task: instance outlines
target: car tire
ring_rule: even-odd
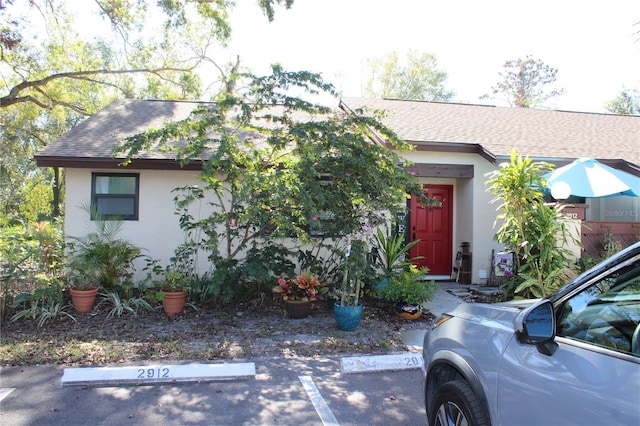
[[[429,424],[432,426],[448,426],[452,425],[461,426],[485,426],[488,424],[485,412],[476,395],[466,382],[459,380],[449,382],[445,383],[438,388],[435,395],[431,413],[429,413]]]

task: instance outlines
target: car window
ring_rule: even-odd
[[[611,273],[582,291],[569,298],[561,307],[558,313],[558,323],[557,335],[589,343],[594,345],[640,357],[640,324],[640,260]]]

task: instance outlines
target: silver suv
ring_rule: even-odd
[[[490,304],[462,304],[448,314],[442,316],[425,336],[423,349],[424,363],[424,392],[427,417],[431,425],[640,425],[640,243],[636,243],[584,273],[547,299]]]

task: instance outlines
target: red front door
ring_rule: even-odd
[[[411,241],[420,240],[411,250],[410,257],[424,257],[414,263],[419,267],[428,266],[430,275],[450,275],[452,270],[452,217],[453,185],[425,185],[425,194],[442,202],[442,207],[421,207],[413,196],[410,203],[410,235]]]

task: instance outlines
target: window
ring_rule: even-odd
[[[558,336],[581,341],[616,351],[640,356],[640,260],[614,272],[572,297],[564,303],[559,313],[559,325]]]
[[[122,174],[92,173],[92,220],[96,219],[96,214],[105,219],[138,220],[139,174]]]

